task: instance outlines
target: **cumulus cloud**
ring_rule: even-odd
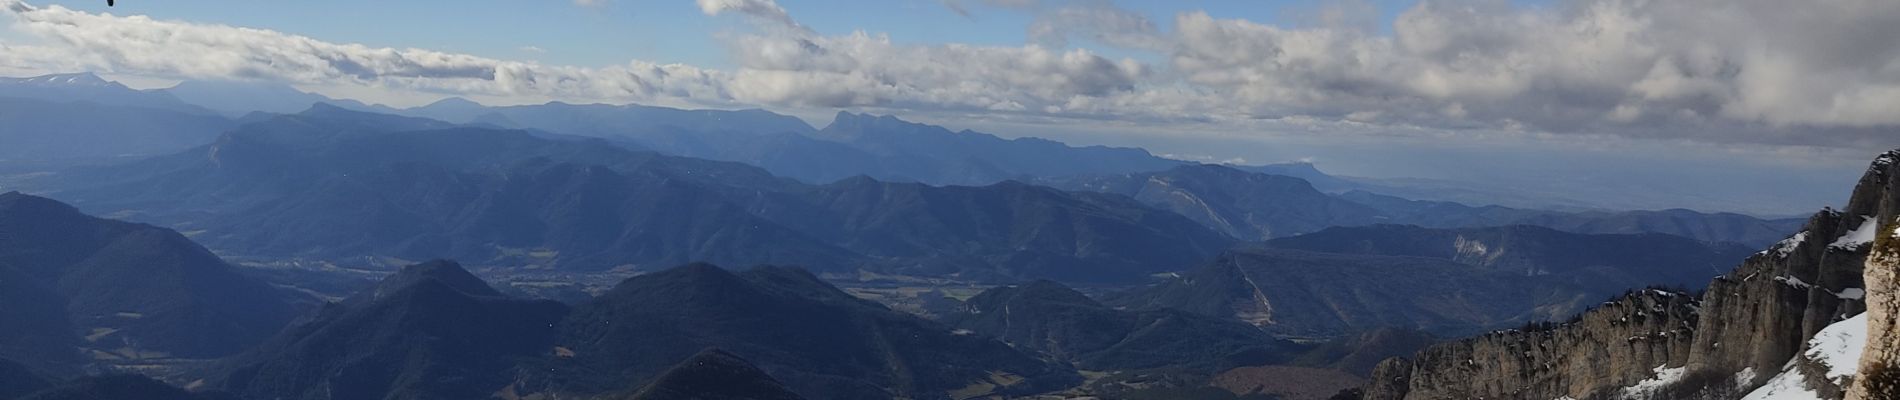
[[[1024,111],[1067,102],[1075,98],[1098,97],[1133,89],[1144,74],[1145,67],[1131,60],[1111,60],[1082,49],[1063,49],[1032,45],[1020,47],[973,46],[956,44],[928,46],[895,44],[889,37],[860,31],[840,36],[823,36],[804,29],[768,29],[775,27],[801,27],[772,0],[697,0],[706,15],[737,12],[768,24],[762,33],[732,37],[732,55],[739,66],[727,88],[738,100],[761,103],[827,107],[868,106],[898,106],[1007,111]]]
[[[802,30],[802,26],[797,23],[784,8],[780,6],[773,0],[695,0],[703,13],[714,16],[728,12],[737,13],[785,27],[798,28]]]
[[[1314,26],[1294,28],[1188,12],[1176,15],[1172,32],[1156,32],[1142,16],[1097,3],[1043,12],[1029,32],[1043,43],[1061,43],[1061,37],[1087,37],[1099,43],[1154,52],[1167,57],[1166,75],[1176,81],[1151,81],[1120,96],[1155,96],[1169,82],[1191,88],[1176,94],[1210,99],[1171,99],[1166,101],[1210,105],[1210,114],[1262,118],[1305,116],[1377,123],[1452,128],[1474,127],[1640,135],[1711,136],[1760,141],[1815,141],[1803,132],[1818,131],[1861,144],[1900,121],[1900,56],[1900,3],[1874,0],[1830,0],[1794,7],[1782,2],[1759,0],[1577,0],[1552,8],[1523,8],[1504,0],[1449,1],[1425,0],[1399,14],[1389,34],[1377,33],[1336,10],[1326,10]],[[1127,98],[1095,98],[1097,104],[1132,105]]]
[[[850,106],[904,104],[915,106],[1005,110],[1024,110],[1031,106],[1058,104],[1077,97],[1097,97],[1134,89],[1144,68],[1134,61],[1113,61],[1080,49],[1064,50],[1036,46],[1014,47],[989,47],[958,45],[914,46],[894,44],[888,37],[860,32],[838,37],[751,36],[735,39],[733,52],[742,68],[731,83],[732,92],[742,100],[822,106]]]
[[[15,20],[12,28],[49,41],[43,45],[8,45],[9,51],[0,55],[0,63],[46,70],[91,70],[176,78],[253,79],[312,84],[348,83],[451,93],[501,96],[524,95],[591,100],[635,101],[664,97],[692,98],[713,105],[730,99],[722,87],[729,74],[682,65],[664,65],[640,61],[604,68],[581,68],[502,60],[419,49],[377,48],[354,44],[340,44],[269,30],[158,20],[142,16],[121,17],[87,13],[58,6],[36,7],[15,1],[7,6]]]
[[[1389,27],[1373,27],[1370,6],[1319,9],[1310,25],[1274,25],[1192,11],[1170,16],[1147,15],[1092,1],[984,0],[987,6],[1033,13],[1024,46],[904,44],[878,33],[818,34],[773,0],[694,0],[703,14],[741,17],[757,29],[721,36],[731,49],[733,69],[721,70],[637,61],[597,68],[546,65],[416,49],[373,48],[257,29],[86,13],[55,6],[33,7],[15,0],[1,0],[18,30],[45,43],[1,43],[0,63],[9,68],[84,69],[174,77],[242,77],[328,84],[342,83],[456,93],[621,102],[667,99],[696,103],[966,111],[1050,117],[1158,121],[1324,121],[1339,126],[1399,127],[1402,131],[1581,133],[1772,143],[1892,144],[1900,114],[1900,21],[1900,2],[1884,0],[1823,0],[1795,6],[1771,0],[1575,0],[1544,8],[1519,7],[1506,0],[1425,0],[1403,11]],[[1153,55],[1149,62],[1108,58],[1086,47],[1109,46]],[[967,13],[962,0],[945,0],[944,5]]]

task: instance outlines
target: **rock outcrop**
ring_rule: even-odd
[[[1896,321],[1900,308],[1900,274],[1900,221],[1892,219],[1881,219],[1889,222],[1877,231],[1873,250],[1868,258],[1863,276],[1866,286],[1866,315],[1868,319],[1867,346],[1860,359],[1859,375],[1847,390],[1847,400],[1875,400],[1900,399],[1900,321]]]
[[[1875,233],[1888,231],[1878,221],[1893,221],[1900,210],[1900,149],[1877,157],[1842,210],[1824,210],[1811,217],[1804,230],[1751,257],[1730,273],[1715,278],[1698,301],[1641,291],[1588,311],[1574,321],[1543,331],[1503,331],[1430,348],[1409,359],[1393,359],[1380,365],[1367,389],[1366,399],[1529,398],[1638,398],[1725,393],[1759,386],[1806,349],[1808,339],[1827,326],[1865,311],[1863,300],[1869,288],[1890,297],[1892,280],[1873,273],[1878,287],[1863,286],[1863,275]],[[1613,324],[1648,310],[1640,307],[1651,307],[1650,319]],[[1891,332],[1891,314],[1885,314],[1886,329]],[[1627,341],[1615,342],[1616,335],[1627,335]]]
[[[1517,398],[1528,399],[1587,398],[1646,378],[1655,369],[1681,368],[1688,363],[1697,320],[1699,301],[1690,294],[1650,289],[1631,293],[1602,304],[1573,321],[1563,324],[1536,324],[1520,329],[1493,332],[1479,337],[1432,346],[1408,359],[1389,359],[1374,370],[1374,384],[1368,388],[1367,399],[1452,399]]]

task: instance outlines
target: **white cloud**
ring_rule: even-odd
[[[1524,8],[1505,0],[1423,1],[1401,13],[1386,34],[1371,25],[1364,2],[1318,10],[1313,24],[1290,27],[1188,12],[1174,15],[1167,31],[1144,15],[1097,2],[982,1],[988,6],[1034,13],[1024,47],[901,43],[869,31],[825,36],[806,28],[773,0],[694,0],[703,14],[738,15],[753,23],[754,32],[725,35],[734,67],[725,71],[634,60],[618,66],[591,68],[547,65],[417,49],[371,48],[258,29],[87,13],[54,6],[36,8],[14,0],[4,0],[13,29],[42,43],[0,43],[0,69],[87,70],[176,78],[249,77],[316,85],[342,84],[486,96],[618,102],[674,102],[972,112],[1154,122],[1279,120],[1292,127],[1320,120],[1343,126],[1381,126],[1409,132],[1531,131],[1759,143],[1896,144],[1891,129],[1900,126],[1900,57],[1900,3],[1888,0],[1822,0],[1795,7],[1771,0],[1574,0],[1547,8]],[[1071,44],[1072,38],[1154,55],[1152,63],[1106,57]],[[963,0],[945,0],[945,6],[968,13]]]
[[[773,0],[695,0],[704,14],[714,16],[728,12],[737,13],[761,20],[771,22],[782,26],[803,29],[796,21],[792,19],[788,12]]]
[[[8,5],[14,19],[13,29],[44,39],[49,43],[10,45],[0,56],[0,64],[45,70],[91,70],[187,79],[224,78],[269,79],[301,84],[332,85],[343,83],[450,93],[501,96],[539,96],[596,101],[638,101],[664,97],[691,98],[710,105],[729,101],[723,87],[728,74],[681,65],[664,65],[640,61],[604,68],[553,66],[418,49],[375,48],[354,44],[340,44],[276,31],[153,19],[142,16],[121,17],[87,13],[58,6],[33,7],[15,1]]]

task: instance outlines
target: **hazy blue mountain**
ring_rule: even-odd
[[[487,264],[552,266],[596,270],[626,266],[649,268],[702,260],[743,266],[764,263],[802,265],[824,271],[874,270],[977,280],[1043,278],[1125,282],[1194,265],[1232,241],[1179,215],[1152,209],[1121,196],[1069,192],[1011,182],[981,187],[942,187],[857,179],[817,186],[800,184],[743,164],[666,156],[609,146],[596,139],[572,140],[536,136],[522,131],[444,126],[433,120],[360,113],[322,105],[300,114],[281,116],[234,130],[212,145],[126,165],[75,171],[47,178],[57,195],[81,205],[202,232],[196,238],[214,247],[242,255],[324,258],[387,255],[410,259],[450,257]]]
[[[638,142],[680,140],[678,136],[706,132],[731,132],[752,134],[809,133],[814,129],[797,118],[761,110],[687,110],[663,107],[636,105],[576,104],[556,102],[539,105],[488,107],[460,98],[450,98],[426,106],[404,110],[403,114],[459,123],[480,122],[516,124],[508,127],[540,129],[552,132],[590,137],[634,139]]]
[[[208,143],[235,124],[231,121],[213,115],[188,113],[165,109],[125,105],[112,105],[89,102],[64,103],[40,99],[0,97],[0,162],[30,162],[46,164],[101,163],[171,153]]]
[[[904,121],[893,117],[840,112],[829,125],[813,135],[818,138],[846,144],[874,155],[901,159],[903,163],[884,165],[884,169],[864,174],[884,180],[909,180],[937,184],[985,184],[1011,179],[1156,171],[1183,164],[1183,162],[1156,157],[1141,149],[1098,146],[1074,147],[1058,142],[1036,138],[1004,139],[993,135],[966,130],[952,131],[941,127]]]
[[[366,104],[354,100],[338,99],[303,91],[281,83],[254,81],[192,80],[162,90],[185,102],[211,109],[230,117],[241,117],[254,113],[289,114],[304,111],[316,104],[328,104],[347,109],[378,112],[394,112],[398,110],[384,106]]]
[[[449,97],[426,105],[400,110],[396,113],[406,115],[460,123],[470,123],[492,112],[489,108],[479,103],[460,97]]]
[[[690,110],[634,105],[578,105],[558,102],[526,106],[488,107],[454,97],[427,106],[403,110],[403,114],[455,122],[537,130],[570,135],[618,139],[667,154],[753,164],[779,175],[819,184],[862,174],[889,181],[913,181],[937,184],[989,184],[1011,179],[1082,174],[1118,173],[1163,169],[1183,163],[1162,159],[1137,148],[1075,147],[1036,138],[1008,139],[970,131],[954,132],[938,127],[901,121],[895,118],[841,113],[821,131],[796,118],[761,110]]]
[[[1248,172],[1226,166],[1198,164],[1180,166],[1168,170],[1047,180],[1051,185],[1068,190],[1089,191],[1125,195],[1155,207],[1175,212],[1235,238],[1257,240],[1308,233],[1329,227],[1373,224],[1383,220],[1379,211],[1361,204],[1337,198],[1318,191],[1307,181],[1295,177]]]
[[[76,347],[32,348],[12,347],[18,344],[66,342],[99,356],[135,357],[166,356],[190,358],[209,358],[236,353],[278,331],[295,313],[283,294],[263,283],[241,275],[234,268],[176,232],[153,226],[93,218],[57,201],[14,193],[0,194],[0,267],[0,274],[11,274],[25,279],[0,284],[13,287],[0,300],[28,302],[3,304],[0,315],[27,326],[3,328],[0,333],[25,328],[29,335],[50,335],[59,328],[40,327],[36,324],[69,325],[64,335],[45,337],[0,336],[0,350],[21,352],[0,355],[18,360],[54,363],[65,358],[52,349],[72,349]],[[64,313],[63,320],[49,314],[56,310]]]
[[[122,84],[104,79],[92,73],[72,73],[47,75],[23,78],[0,78],[0,97],[30,99],[58,103],[90,103],[102,105],[157,109],[201,115],[216,115],[212,110],[187,103],[163,91],[132,89]]]
[[[1519,225],[1533,225],[1580,233],[1662,233],[1707,241],[1752,244],[1776,241],[1799,226],[1798,220],[1768,220],[1732,213],[1702,213],[1686,210],[1608,212],[1604,211],[1574,212],[1520,209],[1497,206],[1474,207],[1452,202],[1417,201],[1356,190],[1331,196],[1303,179],[1248,171],[1273,170],[1331,180],[1307,164],[1284,164],[1283,168],[1200,165],[1179,166],[1165,171],[1042,179],[1043,183],[1070,190],[1124,194],[1161,209],[1173,211],[1235,238],[1258,240],[1297,235],[1337,226],[1361,226],[1377,224],[1409,224],[1440,228],[1456,228]]]
[[[1335,193],[1349,190],[1366,188],[1366,184],[1347,178],[1336,177],[1319,170],[1315,164],[1306,162],[1287,163],[1260,165],[1224,165],[1235,169],[1271,175],[1277,175],[1297,178],[1308,181],[1315,189],[1328,193]]]
[[[1440,335],[1451,336],[1566,316],[1613,294],[1576,287],[1563,279],[1489,270],[1440,258],[1382,256],[1251,249],[1230,251],[1201,268],[1185,272],[1158,285],[1108,297],[1106,304],[1133,309],[1176,309],[1209,316],[1241,320],[1276,334],[1331,337],[1383,328],[1419,329]]]
[[[1411,200],[1361,191],[1353,191],[1339,195],[1344,199],[1363,204],[1379,210],[1386,222],[1442,228],[1518,225],[1537,225],[1570,232],[1610,234],[1661,233],[1714,242],[1733,242],[1755,247],[1770,245],[1799,229],[1804,220],[1799,218],[1768,220],[1735,213],[1707,213],[1678,209],[1655,211],[1599,211],[1565,212],[1490,206],[1477,207],[1451,202]]]
[[[517,364],[552,355],[556,324],[566,315],[567,307],[557,302],[514,299],[504,296],[451,261],[433,261],[406,267],[375,286],[322,309],[318,314],[289,328],[251,351],[224,361],[213,370],[210,385],[250,398],[325,400],[393,398],[410,399],[485,399],[511,384]]]
[[[890,398],[949,399],[988,394],[1003,395],[1038,393],[1080,382],[1071,371],[1018,352],[1003,343],[980,336],[956,334],[950,328],[853,297],[800,270],[767,266],[736,274],[711,265],[697,264],[630,278],[591,302],[578,306],[564,324],[560,345],[573,354],[530,369],[554,391],[583,395],[621,390],[630,383],[655,378],[706,348],[718,348],[745,359],[806,398]]]
[[[306,113],[285,116],[230,132],[213,145],[129,165],[73,172],[81,187],[59,193],[83,205],[106,210],[138,210],[141,219],[177,223],[205,232],[198,238],[215,247],[252,256],[351,257],[374,253],[416,259],[445,256],[489,262],[605,269],[623,265],[675,265],[689,261],[778,262],[822,266],[850,266],[850,254],[775,225],[723,200],[721,193],[694,182],[767,187],[788,183],[753,167],[629,151],[601,143],[542,139],[523,132],[468,128],[443,129],[433,120],[366,114],[321,105]]]
[[[1754,253],[1749,246],[1731,243],[1711,243],[1665,234],[1580,234],[1527,225],[1483,228],[1436,229],[1399,225],[1376,225],[1372,226],[1331,228],[1316,233],[1266,241],[1264,247],[1335,253],[1421,257],[1449,260],[1492,271],[1530,276],[1573,277],[1576,286],[1597,288],[1610,293],[1622,289],[1655,285],[1678,286],[1693,288],[1702,286],[1724,266],[1736,264]]]
[[[859,177],[789,194],[790,199],[769,199],[751,207],[765,217],[869,256],[893,260],[890,272],[929,276],[952,275],[975,280],[1057,279],[1069,281],[1122,282],[1138,280],[1155,273],[1182,269],[1202,261],[1230,245],[1232,241],[1181,216],[1149,208],[1121,196],[1068,192],[1010,181],[987,186],[931,186],[922,184],[885,182]]]
[[[1020,349],[1035,351],[1072,363],[1084,370],[1113,371],[1159,368],[1178,368],[1210,373],[1241,365],[1256,365],[1285,361],[1306,348],[1294,343],[1274,338],[1254,327],[1237,321],[1166,309],[1135,311],[1113,309],[1061,284],[1048,281],[1036,281],[1029,284],[991,288],[971,298],[956,312],[945,315],[941,320],[951,326],[1002,340]]]

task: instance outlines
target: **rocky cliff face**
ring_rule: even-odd
[[[1900,308],[1900,278],[1900,227],[1900,220],[1882,219],[1889,222],[1876,232],[1878,238],[1866,264],[1863,278],[1867,286],[1866,311],[1868,322],[1867,346],[1860,359],[1860,374],[1847,390],[1848,400],[1900,399],[1900,321],[1896,321]]]
[[[1523,329],[1493,332],[1479,337],[1430,347],[1409,359],[1391,359],[1375,368],[1374,384],[1368,388],[1367,399],[1449,399],[1522,398],[1527,399],[1588,398],[1627,382],[1641,381],[1657,369],[1680,368],[1688,363],[1700,302],[1690,294],[1659,290],[1643,290],[1611,300],[1582,315],[1579,320],[1559,325],[1528,326]]]
[[[1376,369],[1367,399],[1519,398],[1648,398],[1663,390],[1680,393],[1720,394],[1759,386],[1803,350],[1809,338],[1828,325],[1860,313],[1869,288],[1891,297],[1892,280],[1875,274],[1878,287],[1864,286],[1862,274],[1880,221],[1893,221],[1900,208],[1900,149],[1876,158],[1843,210],[1825,210],[1812,216],[1803,231],[1747,259],[1732,272],[1715,278],[1699,301],[1667,300],[1647,291],[1609,302],[1549,331],[1505,331],[1430,348],[1409,359],[1389,360]],[[1647,307],[1657,307],[1649,319],[1620,323]],[[1668,333],[1664,340],[1636,340]]]

